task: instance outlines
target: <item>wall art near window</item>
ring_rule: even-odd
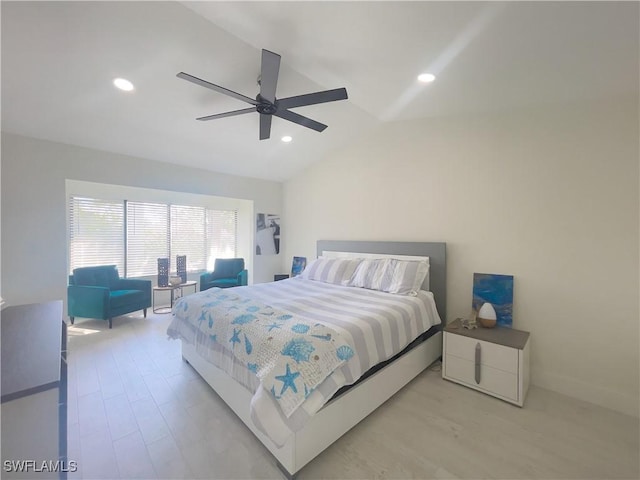
[[[506,275],[479,273],[474,273],[473,282],[472,314],[474,319],[484,303],[490,303],[496,313],[498,327],[499,326],[512,328],[513,297],[514,277],[511,275]]]
[[[279,254],[280,248],[280,217],[276,214],[272,214],[258,213],[256,221],[256,255],[272,255]]]
[[[295,256],[294,255],[292,264],[291,277],[294,277],[300,275],[306,266],[307,261],[306,257],[299,257]]]

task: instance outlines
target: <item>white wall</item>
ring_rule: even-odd
[[[343,239],[447,242],[448,272],[447,308],[449,319],[470,314],[473,272],[514,274],[514,327],[532,332],[532,383],[638,416],[639,394],[639,238],[638,97],[607,102],[511,112],[484,116],[390,123],[287,182],[284,191],[284,216],[290,225],[284,232],[286,259],[296,254],[313,258],[317,239]]]
[[[2,296],[10,305],[66,298],[67,270],[67,246],[65,182],[70,180],[155,189],[249,200],[253,202],[252,223],[256,212],[280,213],[282,209],[282,183],[220,174],[143,159],[9,134],[2,132],[2,136],[1,249],[1,274]],[[252,252],[253,281],[257,283],[273,280],[273,275],[281,271],[282,255],[257,256]]]

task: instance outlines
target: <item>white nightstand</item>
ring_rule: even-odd
[[[463,328],[459,320],[455,320],[444,328],[443,363],[443,378],[472,388],[522,407],[529,385],[529,333],[505,327],[467,329]]]

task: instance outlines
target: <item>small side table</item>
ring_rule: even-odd
[[[188,281],[184,283],[176,285],[169,285],[165,287],[155,286],[153,288],[153,292],[152,307],[153,313],[166,314],[171,312],[175,300],[185,295],[184,294],[183,289],[186,287],[193,287],[196,294],[197,290],[197,281]],[[166,292],[170,292],[170,306],[162,306],[156,307],[156,292]],[[175,295],[177,290],[179,290],[179,295]]]
[[[504,327],[465,329],[458,319],[444,327],[443,358],[442,374],[443,378],[472,388],[522,407],[529,385],[529,332]]]

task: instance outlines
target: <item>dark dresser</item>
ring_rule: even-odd
[[[66,325],[62,318],[62,301],[4,307],[0,313],[1,352],[1,410],[2,420],[1,439],[2,479],[39,478],[65,479],[71,468],[67,459],[67,398]]]

